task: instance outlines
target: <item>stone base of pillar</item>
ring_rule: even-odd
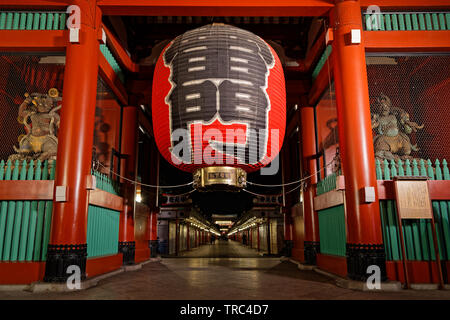
[[[76,272],[76,269],[67,269],[71,266],[78,266],[80,271],[80,280],[85,280],[86,275],[87,244],[73,245],[55,245],[49,244],[48,246],[44,282],[66,282],[68,278]]]
[[[149,240],[150,256],[152,258],[153,258],[157,257],[158,249],[158,240]]]
[[[123,253],[123,265],[131,265],[135,263],[135,242],[133,241],[128,242],[124,241],[125,242],[119,242],[119,253]]]
[[[316,255],[321,252],[320,251],[320,242],[316,241],[304,241],[304,252],[305,264],[308,265],[316,265]]]
[[[367,267],[374,265],[379,266],[380,270],[381,281],[387,281],[385,258],[386,260],[385,252],[383,244],[376,245],[354,244],[346,243],[346,249],[347,265],[348,277],[353,280],[366,281],[367,279],[374,272],[367,273]]]

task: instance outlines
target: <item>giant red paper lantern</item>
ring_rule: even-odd
[[[162,52],[157,62],[154,73],[152,95],[152,111],[154,135],[158,148],[165,159],[180,169],[190,172],[206,166],[224,166],[239,167],[248,172],[255,171],[271,162],[278,154],[283,142],[285,127],[285,107],[286,103],[284,74],[280,60],[274,50],[263,40],[252,33],[232,26],[221,24],[212,24],[186,32],[174,39]]]

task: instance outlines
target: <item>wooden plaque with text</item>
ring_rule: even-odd
[[[426,179],[416,180],[408,180],[396,179],[394,183],[395,187],[398,213],[400,219],[432,219],[432,210],[427,181]]]
[[[433,245],[436,257],[436,261],[439,277],[439,287],[440,289],[444,288],[444,283],[436,231],[428,185],[428,177],[424,176],[406,177],[394,177],[394,187],[396,195],[396,203],[398,215],[398,225],[401,243],[404,276],[406,288],[410,288],[408,270],[406,251],[402,228],[402,219],[430,219],[433,238]]]

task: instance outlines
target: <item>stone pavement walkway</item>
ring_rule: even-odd
[[[158,299],[188,300],[192,299],[211,300],[221,299],[225,300],[280,299],[284,300],[299,299],[329,299],[350,300],[357,299],[370,300],[385,299],[389,300],[400,299],[450,299],[450,291],[419,291],[407,290],[399,292],[361,292],[337,287],[332,279],[312,271],[303,271],[298,269],[296,265],[288,261],[281,261],[277,258],[264,258],[260,257],[246,258],[181,258],[165,258],[160,262],[151,262],[144,265],[142,269],[136,271],[123,273],[101,280],[97,286],[86,290],[63,293],[0,292],[0,299]],[[197,251],[203,254],[203,250],[223,253],[227,250],[244,253],[242,249],[251,250],[243,247],[239,248],[231,246],[227,249],[216,244],[205,246]],[[197,254],[195,250],[187,256]]]
[[[216,240],[214,244],[209,244],[198,247],[188,251],[183,252],[179,255],[182,257],[197,258],[255,258],[260,257],[256,249],[251,249],[235,241]]]

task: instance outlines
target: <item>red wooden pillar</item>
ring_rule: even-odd
[[[66,201],[54,201],[53,206],[52,227],[51,237],[48,247],[46,267],[44,280],[48,282],[64,282],[71,275],[65,272],[70,265],[77,265],[81,271],[81,279],[85,278],[87,247],[86,241],[88,204],[87,177],[90,175],[92,156],[97,84],[99,44],[98,38],[101,22],[101,12],[94,1],[73,0],[71,4],[78,5],[81,10],[81,21],[79,33],[79,43],[68,43],[66,49],[66,61],[64,75],[63,97],[57,154],[55,186],[66,188]]]
[[[149,241],[150,249],[150,253],[153,258],[157,256],[158,240],[158,236],[157,232],[158,226],[158,213],[155,209],[150,212],[150,236]]]
[[[194,229],[195,239],[195,247],[199,246],[198,245],[198,239],[197,235],[198,237],[198,232],[196,228]]]
[[[352,0],[336,1],[336,5],[331,14],[331,22],[334,29],[334,40],[332,46],[334,61],[335,88],[339,129],[339,139],[345,182],[346,227],[347,231],[347,254],[348,276],[353,279],[362,280],[367,278],[366,270],[369,265],[379,265],[383,279],[386,275],[385,266],[385,256],[381,228],[373,145],[364,44],[360,2]],[[374,202],[365,202],[364,191],[365,187],[373,188],[376,198]],[[361,42],[352,36],[352,31],[361,35]]]
[[[283,220],[284,231],[285,253],[287,257],[291,256],[293,245],[293,227],[292,218],[289,211],[287,208],[283,207],[283,211],[284,222]]]
[[[271,220],[268,216],[267,221],[267,232],[266,230],[267,238],[267,249],[269,256],[271,253],[271,245],[272,241],[271,232]]]
[[[313,202],[316,190],[316,186],[318,179],[318,175],[313,175],[318,169],[316,160],[314,157],[316,153],[315,125],[314,108],[309,106],[305,106],[300,109],[301,122],[303,166],[308,176],[312,175],[306,182],[306,188],[303,193],[304,234],[304,251],[302,255],[298,252],[296,252],[296,246],[294,243],[293,255],[296,256],[304,257],[305,264],[314,265],[316,264],[316,255],[320,250],[319,227],[318,220],[318,216],[314,210]]]
[[[176,228],[175,237],[175,255],[177,256],[179,253],[180,232],[180,228],[179,221],[177,218],[175,221]]]
[[[286,211],[283,216],[284,218],[284,239],[287,241],[292,241],[292,220],[289,214],[290,213]],[[283,209],[285,209],[284,207]]]
[[[124,208],[120,215],[119,236],[119,250],[123,255],[123,265],[135,264],[135,248],[134,225],[134,214],[136,187],[134,184],[126,180],[121,180],[124,184]],[[121,153],[128,157],[125,159],[121,160],[121,175],[132,181],[136,181],[136,163],[137,159],[136,155],[137,151],[138,117],[137,108],[133,106],[127,106],[123,108],[122,128],[121,147]]]
[[[257,250],[260,251],[260,235],[259,228],[260,230],[259,225],[259,223],[257,223],[256,227],[257,225]]]
[[[190,224],[188,223],[186,224],[187,228],[187,251],[189,251],[191,246],[190,237]]]

